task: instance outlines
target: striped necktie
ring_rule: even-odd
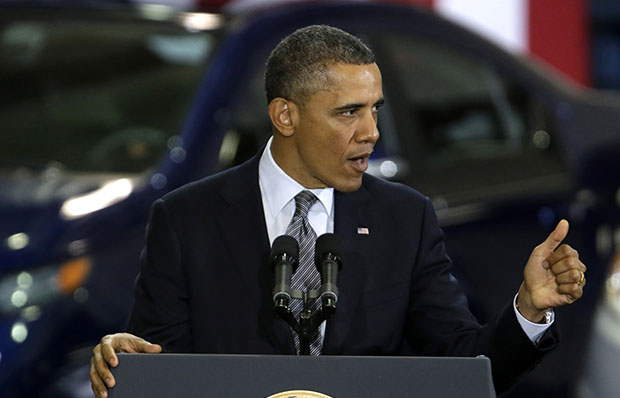
[[[287,229],[286,234],[295,238],[299,244],[299,267],[293,275],[291,282],[291,288],[298,290],[302,290],[319,289],[321,281],[320,275],[314,264],[314,250],[315,242],[317,237],[315,232],[310,225],[308,219],[308,212],[310,208],[318,199],[312,192],[305,190],[295,196],[296,208],[292,219]],[[318,330],[316,335],[310,338],[310,355],[319,355],[321,351],[321,336]],[[303,305],[303,299],[293,299],[291,303],[291,310],[296,319],[299,320]],[[293,332],[294,341],[297,354],[300,354],[300,340],[298,334]],[[315,299],[310,306],[311,310],[314,311],[318,309],[320,302]]]

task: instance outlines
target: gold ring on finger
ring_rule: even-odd
[[[580,271],[581,275],[581,277],[579,281],[577,283],[578,285],[582,285],[583,282],[585,278],[585,275],[583,271]]]

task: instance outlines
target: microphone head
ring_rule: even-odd
[[[319,237],[316,241],[315,250],[315,262],[318,268],[326,255],[331,255],[338,264],[338,268],[339,272],[342,268],[341,253],[341,240],[339,236],[332,233],[325,233]]]
[[[285,256],[293,266],[293,270],[296,270],[299,254],[299,248],[298,243],[296,239],[288,235],[281,235],[274,240],[272,247],[270,256],[272,269],[279,259]]]

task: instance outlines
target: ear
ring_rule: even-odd
[[[269,102],[268,111],[273,126],[284,136],[289,137],[293,135],[294,131],[294,123],[296,107],[294,103],[283,98],[278,97]]]

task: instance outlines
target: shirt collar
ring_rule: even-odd
[[[261,157],[259,164],[259,178],[261,185],[265,188],[266,196],[263,200],[265,200],[270,210],[271,214],[275,216],[280,213],[286,204],[290,201],[300,192],[306,189],[300,184],[284,172],[277,164],[273,158],[271,151],[271,146],[273,139],[273,135],[269,140]],[[333,188],[328,188],[308,189],[316,195],[329,217],[332,218],[333,192]]]

